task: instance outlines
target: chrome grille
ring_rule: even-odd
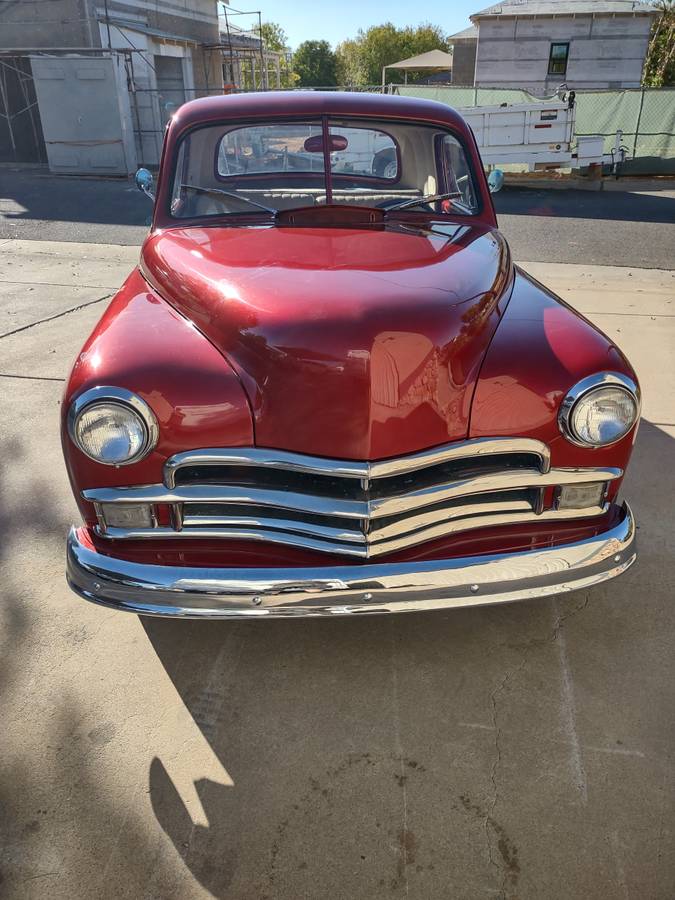
[[[459,443],[394,459],[372,462],[336,460],[257,448],[206,449],[177,454],[166,462],[163,485],[84,491],[83,496],[97,505],[101,534],[117,538],[148,538],[172,535],[184,538],[217,538],[265,541],[367,558],[472,529],[540,521],[556,521],[602,514],[604,505],[572,510],[544,509],[547,488],[587,482],[608,482],[622,475],[621,470],[609,468],[551,469],[547,445],[529,438],[486,438]],[[105,509],[111,503],[152,505],[154,528],[113,528],[106,526]],[[169,506],[171,526],[156,525],[162,505]]]

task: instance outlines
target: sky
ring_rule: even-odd
[[[450,34],[470,26],[469,15],[490,5],[493,0],[427,0],[422,6],[408,0],[390,0],[386,2],[370,0],[258,0],[231,0],[229,9],[253,11],[261,10],[263,21],[273,21],[282,26],[288,37],[290,46],[294,49],[304,40],[325,39],[333,46],[345,39],[355,36],[359,28],[363,29],[389,21],[399,27],[410,25],[414,27],[424,22],[434,23]],[[232,18],[232,22],[245,27],[255,24],[253,16],[237,16]]]

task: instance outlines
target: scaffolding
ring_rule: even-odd
[[[0,51],[0,162],[24,162],[40,164],[46,163],[46,155],[40,119],[29,58],[14,51]]]
[[[228,7],[225,3],[221,3],[222,10],[219,14],[221,22],[221,39],[219,44],[207,46],[207,50],[217,50],[222,52],[224,89],[227,92],[250,91],[262,91],[281,87],[281,66],[282,54],[265,48],[262,33],[262,15],[260,10],[250,11],[242,11]],[[257,27],[244,28],[230,20],[241,16],[257,18]]]

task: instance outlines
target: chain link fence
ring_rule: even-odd
[[[612,151],[617,130],[623,131],[623,142],[629,157],[621,167],[621,174],[643,174],[648,175],[675,174],[675,88],[590,91],[576,91],[576,136],[601,135],[605,138],[605,153]],[[543,98],[534,96],[523,90],[442,86],[408,86],[395,87],[399,94],[436,100],[457,108],[509,104],[540,103]]]
[[[621,130],[628,157],[619,174],[675,174],[675,88],[593,91],[576,91],[576,136],[603,135],[605,153],[612,151],[617,130]],[[46,159],[41,125],[33,82],[30,55],[0,53],[0,162],[44,163]],[[124,55],[132,121],[139,163],[156,165],[159,159],[165,122],[180,104],[196,96],[224,93],[222,87],[197,88],[182,84],[179,91],[165,89],[165,85],[155,85],[149,74],[150,62],[139,51],[126,49],[113,51]],[[457,108],[534,103],[540,103],[542,99],[520,89],[480,88],[440,85],[390,85],[389,89],[402,95],[433,99]],[[380,92],[379,86],[335,87],[321,89]]]

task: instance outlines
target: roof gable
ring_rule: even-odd
[[[467,28],[452,35],[447,38],[448,42],[452,43],[452,41],[477,39],[478,35],[478,28],[474,25],[472,25]]]

